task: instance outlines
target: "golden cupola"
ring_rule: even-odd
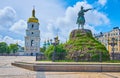
[[[27,22],[29,23],[30,22],[38,23],[39,21],[35,16],[35,9],[33,7],[32,13],[32,17],[29,18]]]

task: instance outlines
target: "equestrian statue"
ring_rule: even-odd
[[[91,8],[89,9],[82,9],[85,7],[81,6],[81,10],[78,12],[78,16],[76,24],[78,24],[78,29],[79,29],[81,25],[81,29],[84,29],[85,20],[84,15],[84,13],[90,10],[93,10]]]

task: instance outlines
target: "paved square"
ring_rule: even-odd
[[[31,56],[0,56],[0,78],[120,78],[120,72],[37,72],[24,69],[13,66],[11,66],[11,63],[15,61],[35,61],[35,57]]]

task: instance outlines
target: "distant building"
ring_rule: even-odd
[[[110,55],[111,55],[113,51],[113,47],[109,44],[112,43],[112,38],[115,38],[115,41],[116,45],[114,47],[114,52],[116,56],[115,57],[115,58],[120,59],[120,31],[119,27],[114,27],[111,31],[104,33],[101,34],[100,32],[100,34],[95,36],[95,38],[103,44],[104,44],[108,51],[109,51]]]
[[[19,45],[17,45],[18,47],[17,55],[25,55],[24,48]]]
[[[27,26],[25,40],[25,54],[28,55],[35,55],[40,52],[40,34],[39,25],[39,21],[35,16],[35,9],[33,9],[32,12],[32,17],[29,18],[27,22]]]

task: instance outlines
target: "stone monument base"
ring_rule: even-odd
[[[89,34],[92,36],[92,34],[91,30],[87,29],[76,29],[72,30],[72,31],[70,35],[70,39],[76,38],[76,34],[86,35]]]
[[[12,63],[12,65],[23,68],[34,71],[51,71],[55,72],[53,71],[58,72],[58,71],[61,72],[120,72],[120,64],[115,64],[111,63],[113,64],[109,63],[86,63],[84,64],[72,62],[72,63],[65,62],[67,63],[61,62],[62,63],[58,62],[57,63],[55,62],[56,63],[51,62],[45,63],[47,62],[43,63],[34,63],[20,62],[14,62],[16,63]]]

